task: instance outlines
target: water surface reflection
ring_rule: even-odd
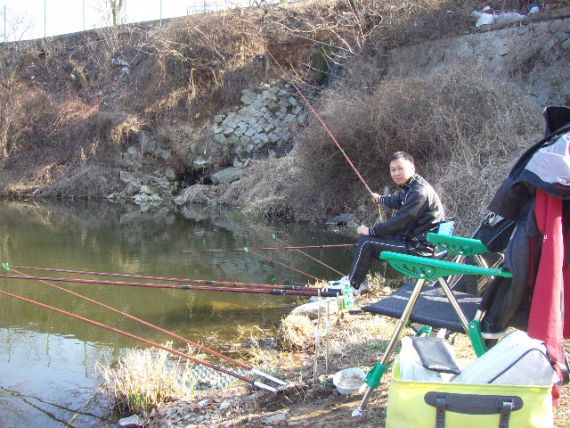
[[[244,246],[276,245],[271,236],[274,231],[291,244],[346,243],[346,239],[325,231],[296,226],[253,224],[234,214],[210,218],[198,210],[181,215],[165,210],[142,212],[136,208],[101,202],[45,204],[8,202],[0,204],[0,261],[15,265],[74,269],[90,271],[241,281],[304,283],[307,278],[241,252],[208,253],[201,250],[208,248],[240,248]],[[72,414],[68,409],[78,409],[93,397],[97,381],[94,371],[94,362],[105,357],[109,359],[121,348],[138,346],[130,340],[94,326],[0,295],[0,426],[59,426],[74,417],[75,424],[81,418],[80,426],[100,426],[105,423],[97,412],[97,404],[90,411],[93,415]],[[229,341],[236,336],[238,327],[274,328],[280,318],[298,302],[295,298],[260,295],[156,289],[57,283],[78,292],[199,342],[213,334]],[[77,298],[37,283],[11,280],[0,280],[1,289],[32,298],[159,342],[167,339],[154,331]],[[282,262],[330,280],[336,275],[293,251],[270,254]],[[349,250],[313,250],[311,254],[345,272],[350,261]],[[18,269],[27,274],[48,275],[44,272]]]

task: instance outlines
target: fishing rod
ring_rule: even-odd
[[[29,298],[11,293],[6,291],[0,290],[0,294],[44,308],[79,320],[96,326],[145,344],[165,351],[204,366],[236,378],[251,385],[271,392],[276,393],[277,389],[258,381],[245,376],[233,371],[204,360],[194,357],[182,352],[157,343],[125,331],[79,315],[46,304]]]
[[[192,290],[199,291],[229,292],[258,294],[266,294],[283,296],[287,295],[292,296],[311,296],[336,297],[340,292],[340,290],[330,290],[327,288],[316,288],[304,287],[304,290],[294,289],[247,288],[235,288],[208,286],[188,284],[179,285],[157,284],[137,282],[98,280],[85,279],[81,278],[64,278],[52,277],[30,276],[28,275],[24,276],[0,274],[0,278],[6,279],[23,280],[64,282],[73,283],[99,285],[126,286],[162,289]]]
[[[328,126],[296,84],[290,74],[277,60],[268,48],[266,51],[278,67],[280,69],[288,76],[289,83],[293,86],[305,103],[311,112],[321,124],[330,138],[335,144],[349,165],[363,184],[368,192],[373,198],[373,193],[372,191],[362,176],[346,153],[342,146],[341,146]]]
[[[305,252],[300,249],[293,250],[301,254],[318,263],[332,271],[342,276],[344,275],[343,273],[339,271],[327,264],[316,258]],[[287,246],[290,246],[287,242],[279,238],[278,238],[277,234],[273,234],[272,237],[279,242],[282,243]]]
[[[55,284],[52,284],[47,281],[39,280],[44,284],[59,291],[67,293],[83,300],[89,302],[146,326],[187,344],[217,358],[221,359],[231,364],[250,371],[254,374],[262,376],[269,380],[281,385],[285,385],[285,382],[261,371],[248,364],[222,354],[212,349],[183,337],[175,333],[165,329],[155,324],[146,321],[106,304]],[[25,275],[21,272],[14,270],[17,274]]]
[[[187,283],[210,285],[215,285],[231,287],[243,287],[279,289],[294,290],[312,290],[313,288],[303,285],[273,284],[236,281],[209,280],[171,277],[154,276],[131,274],[114,273],[78,270],[71,269],[38,267],[28,266],[12,266],[7,263],[1,263],[5,270],[16,269],[37,270],[49,272],[74,273],[84,275],[103,276],[129,278],[144,279],[170,282]]]
[[[313,249],[318,248],[330,249],[333,248],[341,248],[352,247],[356,244],[350,243],[345,244],[331,244],[315,245],[293,246],[267,247],[253,247],[245,246],[241,248],[211,249],[195,248],[182,250],[184,252],[240,252],[246,250],[265,250],[267,251],[284,250]]]

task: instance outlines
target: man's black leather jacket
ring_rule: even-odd
[[[431,185],[422,177],[416,174],[398,191],[391,195],[383,195],[379,202],[398,211],[391,218],[384,222],[376,224],[369,229],[370,236],[378,237],[390,235],[399,235],[406,239],[411,239],[415,238],[421,241],[424,241],[425,232],[429,231],[445,219],[444,209],[439,197]]]

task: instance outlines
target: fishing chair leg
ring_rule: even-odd
[[[493,265],[489,266],[489,264],[482,255],[474,255],[473,258],[474,262],[479,266],[485,268],[496,268],[500,266],[504,258],[505,257],[500,257]],[[479,278],[476,284],[476,289],[478,294],[482,294],[489,282],[493,277],[483,276]],[[453,275],[447,278],[447,282],[450,289],[453,289],[457,284],[462,277],[463,279],[463,275]],[[458,263],[464,263],[466,258],[466,257],[462,255],[458,255],[451,261]]]
[[[503,264],[504,260],[504,253],[498,253],[498,258],[493,264],[489,266],[487,262],[481,255],[475,256],[475,260],[479,266],[487,268],[499,268]],[[477,288],[479,295],[483,294],[490,282],[495,276],[482,276],[477,282]]]
[[[379,385],[381,378],[388,366],[388,363],[401,334],[408,322],[412,312],[424,287],[425,283],[425,279],[419,279],[416,284],[408,302],[397,324],[385,351],[380,360],[368,374],[366,379],[367,385],[366,390],[358,408],[351,413],[353,417],[362,416],[365,410],[368,401],[374,390]]]
[[[454,288],[459,281],[463,276],[464,275],[453,275],[449,277],[448,276],[447,281],[448,283],[450,288]],[[459,255],[455,256],[452,261],[456,263],[463,263],[465,259],[465,256]]]
[[[439,278],[438,280],[447,298],[457,315],[465,331],[469,338],[475,353],[478,357],[484,354],[487,350],[487,346],[481,333],[480,322],[481,315],[479,310],[477,313],[473,321],[469,322],[463,313],[455,297],[447,284],[443,278]]]
[[[478,294],[482,294],[488,285],[490,280],[493,278],[491,277],[485,276],[481,276],[483,277],[480,277],[476,284],[476,289],[478,293]],[[486,268],[490,267],[489,266],[486,260],[480,255],[475,255],[473,257],[477,265]]]
[[[458,317],[467,335],[469,331],[469,322],[463,313],[458,302],[457,301],[450,288],[446,281],[442,278],[438,278],[438,281],[448,300],[452,306]]]

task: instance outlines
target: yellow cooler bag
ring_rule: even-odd
[[[400,380],[399,360],[394,366],[392,373],[392,381],[389,392],[387,415],[387,428],[483,428],[498,427],[525,428],[529,427],[548,428],[553,426],[551,386],[531,386],[480,384],[438,383]]]

